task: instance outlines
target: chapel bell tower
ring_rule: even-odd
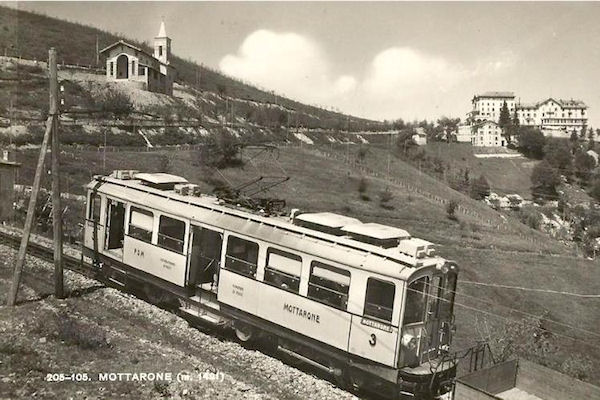
[[[156,58],[165,64],[169,64],[170,63],[169,59],[171,54],[171,39],[167,36],[164,21],[164,19],[161,23],[160,28],[158,34],[154,40],[154,57]]]

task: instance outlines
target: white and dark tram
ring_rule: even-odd
[[[454,294],[458,269],[455,263],[436,256],[432,243],[411,236],[402,229],[371,223],[332,213],[301,213],[294,209],[289,216],[270,216],[224,203],[215,197],[198,193],[198,187],[177,176],[160,173],[139,173],[135,171],[114,171],[109,177],[97,176],[87,186],[87,205],[84,239],[84,256],[93,261],[101,275],[120,284],[141,286],[151,293],[162,293],[177,299],[183,312],[211,323],[231,326],[240,340],[245,341],[258,336],[269,336],[281,351],[332,374],[338,382],[398,399],[426,399],[449,398],[457,363],[448,355],[452,332]]]

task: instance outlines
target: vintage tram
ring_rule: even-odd
[[[231,326],[242,342],[260,335],[270,337],[281,352],[331,373],[340,384],[375,392],[395,399],[449,399],[457,364],[448,354],[453,327],[453,305],[458,269],[456,264],[436,255],[433,243],[412,237],[404,230],[331,213],[304,213],[294,210],[287,216],[276,216],[226,203],[216,197],[199,193],[198,187],[175,175],[121,170],[106,176],[96,176],[87,186],[87,204],[84,237],[84,256],[98,268],[98,274],[121,285],[147,289],[147,293],[166,295],[178,300],[181,311],[210,323]]]

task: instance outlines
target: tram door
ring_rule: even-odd
[[[192,225],[191,233],[192,237],[190,241],[191,245],[190,250],[189,264],[188,287],[193,288],[198,286],[204,289],[209,290],[216,291],[218,284],[218,276],[220,264],[223,241],[223,233],[203,227]]]
[[[119,253],[122,257],[122,252],[124,240],[125,204],[114,199],[107,198],[108,206],[106,227],[107,225],[106,242],[106,250],[117,250],[112,252]]]

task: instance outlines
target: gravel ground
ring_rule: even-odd
[[[150,399],[157,398],[190,399],[356,399],[353,395],[336,387],[329,382],[306,373],[258,351],[246,348],[231,339],[232,335],[226,331],[207,328],[201,330],[190,327],[184,319],[115,289],[103,287],[97,282],[66,270],[65,286],[75,293],[65,300],[59,300],[50,295],[51,287],[39,289],[35,284],[30,284],[31,274],[21,287],[18,306],[13,309],[0,305],[0,399],[28,398],[65,398],[88,399],[121,398]],[[98,373],[172,373],[172,379],[158,382],[150,381],[131,381],[98,382]],[[16,251],[4,246],[0,246],[0,293],[7,292]],[[28,256],[26,270],[51,283],[52,264]],[[92,382],[46,382],[48,374],[87,373]],[[178,382],[176,378],[178,373],[191,379]],[[5,294],[0,301],[5,304]]]

